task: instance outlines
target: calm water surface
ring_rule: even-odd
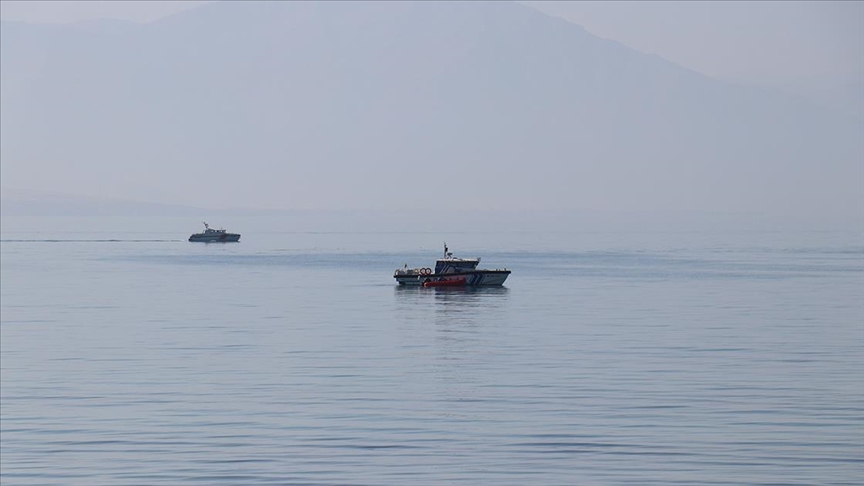
[[[41,221],[3,228],[0,297],[0,480],[4,485],[281,484],[361,485],[446,484],[805,484],[860,485],[864,480],[864,239],[859,232],[493,232],[392,232],[279,231],[271,222],[243,232],[241,244],[203,245],[184,241],[197,227],[176,228],[176,221],[118,228],[98,219],[72,223]],[[503,289],[400,289],[391,275],[401,265],[430,266],[442,251],[444,238],[457,256],[482,256],[481,266],[514,271]]]

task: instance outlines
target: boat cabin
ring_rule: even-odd
[[[465,259],[453,257],[451,253],[447,252],[445,258],[437,259],[434,271],[435,274],[457,273],[474,270],[480,262],[480,258],[472,259]]]

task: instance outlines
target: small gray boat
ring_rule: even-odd
[[[207,243],[212,242],[239,242],[241,234],[229,233],[223,229],[218,229],[218,230],[210,228],[208,224],[204,221],[205,229],[203,233],[196,233],[191,235],[188,240],[190,242],[203,242]]]

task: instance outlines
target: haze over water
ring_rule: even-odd
[[[208,221],[243,234],[240,244],[195,244],[184,241],[201,223],[187,218],[5,218],[0,245],[2,268],[0,287],[0,480],[4,484],[712,484],[861,484],[864,472],[864,238],[859,231],[695,230],[505,226],[448,231],[443,223],[416,229],[287,224],[279,218]],[[391,273],[400,266],[432,266],[446,242],[457,256],[482,257],[481,266],[514,271],[502,289],[409,289],[396,286]]]
[[[0,2],[0,483],[84,485],[271,484],[364,485],[464,484],[861,485],[864,479],[864,106],[864,2],[192,2],[143,2]],[[482,258],[481,266],[513,270],[504,288],[409,289],[396,287],[392,271],[405,265],[433,268],[446,243],[457,256]],[[210,245],[186,242],[203,221],[243,235],[240,244]]]

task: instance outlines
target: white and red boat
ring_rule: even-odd
[[[428,267],[414,268],[408,268],[407,264],[401,269],[395,270],[394,277],[400,285],[414,285],[428,287],[451,286],[501,286],[512,272],[507,269],[477,269],[481,258],[466,259],[454,257],[445,243],[444,250],[444,257],[437,260],[434,270]]]

